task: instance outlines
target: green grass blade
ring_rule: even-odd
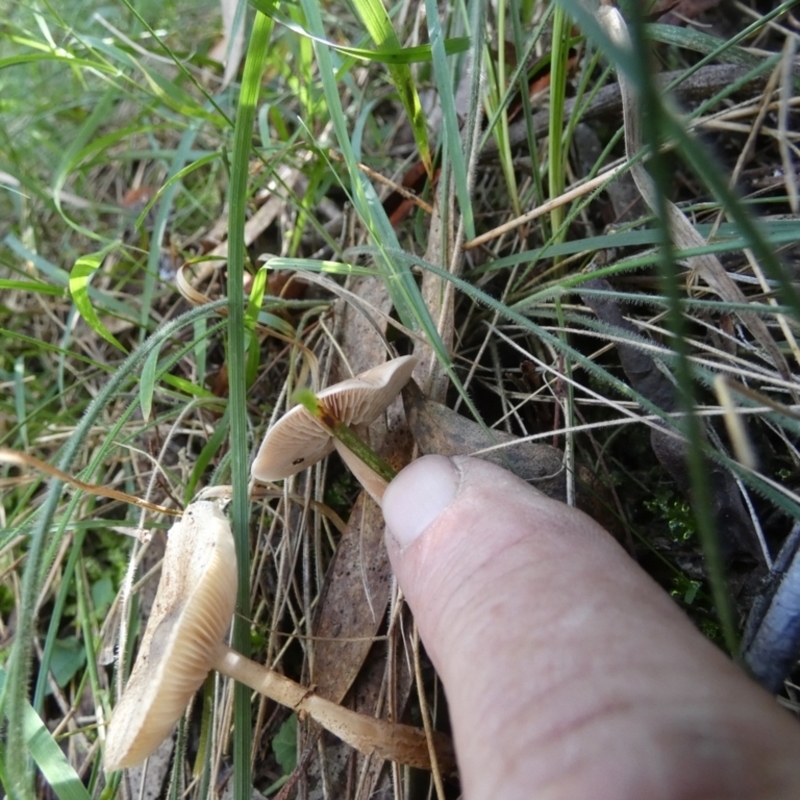
[[[24,357],[20,356],[14,361],[14,404],[17,420],[17,426],[25,451],[29,448],[27,417],[28,417],[25,388],[25,366]]]
[[[568,75],[570,21],[560,4],[555,6],[553,20],[553,31],[550,88],[550,115],[548,145],[548,183],[549,195],[551,199],[562,195],[566,183],[566,166],[565,153],[569,143],[564,142],[563,127],[564,107]],[[562,226],[564,218],[564,206],[559,206],[551,211],[551,226],[556,242],[566,239],[566,231]]]
[[[435,0],[426,0],[426,5],[428,28],[433,55],[433,64],[435,80],[443,115],[443,134],[446,144],[446,159],[451,162],[457,200],[463,221],[465,235],[468,240],[475,237],[475,224],[464,150],[462,145],[451,74],[444,45],[445,36],[439,16],[440,11]],[[480,59],[483,31],[473,31],[473,46],[471,64],[476,65],[481,63]]]
[[[432,162],[426,122],[411,70],[407,64],[387,64],[388,70],[410,122],[420,156],[429,176],[432,176]],[[402,51],[401,45],[390,18],[381,0],[353,0],[353,6],[374,42],[380,48],[392,51]]]
[[[264,14],[257,12],[246,56],[234,131],[229,202],[228,295],[229,303],[227,359],[228,363],[229,389],[232,502],[231,507],[231,522],[234,533],[238,563],[238,595],[233,630],[233,647],[245,656],[250,655],[250,573],[248,475],[249,460],[246,411],[246,377],[244,277],[245,251],[244,236],[251,144],[261,81],[266,66],[269,42],[272,34],[273,20]],[[234,797],[238,800],[250,800],[252,777],[250,758],[252,735],[250,703],[250,691],[244,685],[236,684],[234,698]]]
[[[139,400],[143,419],[145,423],[149,421],[152,405],[155,386],[159,355],[159,349],[154,349],[144,362],[140,376],[139,383]]]
[[[84,786],[80,778],[39,716],[27,701],[23,701],[20,723],[22,736],[29,754],[38,767],[51,789],[60,800],[91,800],[91,796]],[[6,681],[8,673],[0,667],[0,693]]]
[[[81,257],[75,263],[69,277],[69,290],[75,305],[81,316],[93,331],[121,351],[125,353],[125,348],[102,323],[93,306],[89,296],[89,282],[91,277],[101,265],[110,248],[104,248],[103,250]]]
[[[0,59],[0,70],[17,66],[39,63],[48,63],[57,62],[74,67],[78,66],[95,70],[111,75],[117,75],[119,70],[114,66],[99,64],[95,61],[76,57],[69,55],[48,52],[25,55],[21,55]]]
[[[245,316],[245,326],[249,332],[254,330],[259,316],[267,285],[267,267],[261,267],[254,276],[252,285],[250,289]]]
[[[647,31],[650,37],[655,41],[688,49],[706,55],[710,54],[720,62],[737,64],[748,67],[755,67],[761,63],[761,59],[727,40],[720,39],[691,27],[683,27],[653,23],[647,26]]]
[[[59,297],[63,295],[62,291],[59,287],[40,282],[22,281],[10,279],[0,279],[0,290],[5,290],[25,292]]]

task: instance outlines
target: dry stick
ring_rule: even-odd
[[[617,175],[627,169],[628,165],[623,163],[602,173],[594,178],[580,184],[571,190],[533,209],[529,212],[468,241],[463,246],[463,250],[469,250],[479,246],[540,217],[551,212],[553,209],[568,203],[600,187],[614,179]]]
[[[433,206],[427,202],[413,191],[391,179],[374,170],[365,164],[358,162],[356,164],[357,168],[370,178],[390,188],[406,199],[410,201],[429,215],[433,214]],[[331,160],[344,164],[344,158],[340,153],[334,150],[329,150],[328,154]]]

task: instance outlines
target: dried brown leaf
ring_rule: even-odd
[[[530,483],[548,496],[561,500],[566,499],[566,474],[563,462],[563,452],[549,445],[523,441],[512,435],[501,431],[489,431],[442,405],[426,399],[413,382],[408,384],[403,394],[407,417],[416,442],[424,454],[436,453],[447,456],[470,455],[486,448],[501,444],[508,446],[480,454],[480,457],[507,469]]]
[[[363,492],[353,510],[345,533],[340,542],[326,576],[314,625],[315,653],[312,681],[320,695],[340,703],[357,676],[372,646],[374,638],[384,621],[391,590],[391,574],[383,538],[384,522],[380,508]]]

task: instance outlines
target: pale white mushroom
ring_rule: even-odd
[[[311,690],[231,650],[222,640],[233,615],[237,586],[237,568],[233,536],[226,517],[213,502],[199,501],[189,506],[181,519],[170,530],[155,601],[131,676],[109,724],[105,744],[104,765],[107,772],[133,766],[148,757],[170,733],[193,696],[213,668],[277,702],[309,716],[356,749],[416,767],[430,769],[429,745],[423,730],[360,714],[314,694]],[[438,735],[435,744],[443,767],[448,768],[454,763],[449,740]]]
[[[235,605],[237,585],[237,564],[233,539],[227,519],[214,502],[202,501],[190,505],[169,532],[158,589],[134,666],[122,697],[115,709],[107,733],[104,756],[105,768],[109,771],[138,764],[158,747],[171,731],[209,672],[223,637],[230,624]]]
[[[251,470],[252,477],[260,481],[273,481],[286,478],[312,465],[336,449],[340,456],[368,492],[379,502],[387,485],[386,480],[379,476],[338,439],[331,435],[330,431],[302,405],[296,405],[269,429],[254,460]],[[315,397],[332,420],[358,429],[369,425],[382,413],[403,388],[410,378],[418,359],[412,356],[402,356],[320,391]]]

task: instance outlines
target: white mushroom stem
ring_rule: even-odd
[[[422,769],[431,770],[431,747],[423,729],[365,715],[343,707],[316,694],[310,689],[243,656],[221,643],[212,664],[214,669],[280,704],[291,708],[300,714],[307,714],[324,728],[361,752]],[[435,749],[440,768],[447,770],[452,769],[455,760],[449,739],[441,735],[436,737]]]
[[[380,505],[385,491],[388,486],[388,482],[368,465],[343,443],[337,438],[334,443],[334,447],[341,458],[366,491]]]

